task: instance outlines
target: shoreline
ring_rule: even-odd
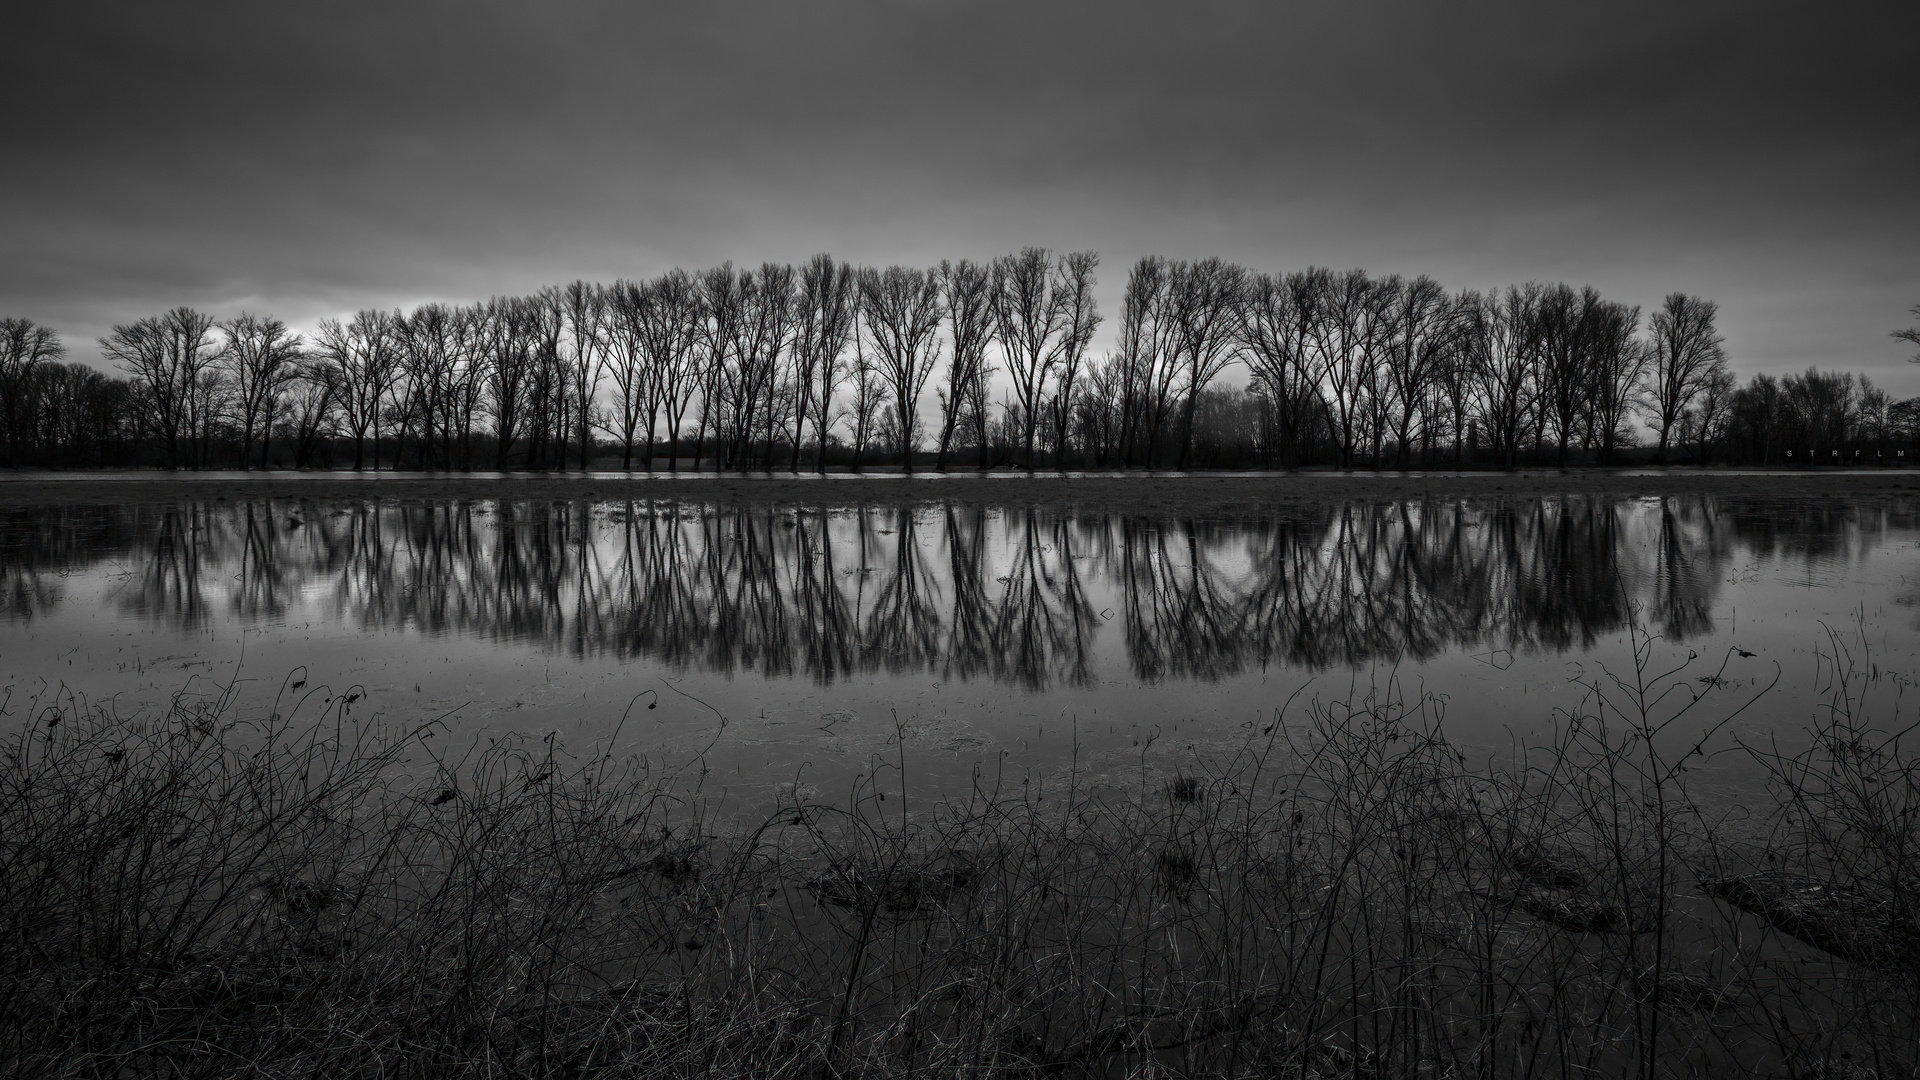
[[[1136,511],[1229,511],[1271,504],[1337,500],[1400,501],[1411,499],[1598,494],[1645,496],[1676,494],[1831,497],[1920,493],[1920,469],[1812,471],[1641,467],[1614,469],[1410,472],[1143,473],[833,474],[557,474],[535,473],[475,474],[294,472],[252,473],[0,473],[0,506],[157,503],[193,499],[290,499],[316,501],[475,499],[675,499],[710,503],[827,502],[838,504],[916,502],[1025,506],[1063,504],[1086,510],[1124,507]]]

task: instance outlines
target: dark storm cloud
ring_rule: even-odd
[[[184,301],[225,314],[246,305],[301,322],[352,306],[480,296],[568,278],[650,274],[670,265],[803,258],[818,249],[869,262],[991,255],[1027,243],[1100,249],[1110,299],[1135,256],[1217,254],[1269,269],[1320,263],[1435,275],[1454,287],[1539,277],[1585,282],[1642,305],[1675,288],[1719,298],[1737,365],[1746,371],[1824,363],[1885,372],[1898,390],[1920,390],[1886,335],[1920,297],[1920,203],[1911,192],[1920,146],[1906,47],[1920,19],[1876,6],[1275,4],[1074,5],[926,3],[808,4],[59,5],[18,30],[4,74],[9,167],[0,170],[0,308],[56,324],[78,347],[111,323]]]

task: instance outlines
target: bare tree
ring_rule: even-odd
[[[38,367],[64,358],[65,349],[54,330],[23,318],[0,318],[0,425],[4,427],[9,468],[18,468],[26,445],[30,419],[29,403]]]
[[[1590,388],[1587,395],[1591,412],[1589,423],[1595,434],[1602,464],[1610,464],[1622,430],[1634,405],[1651,356],[1651,349],[1638,335],[1640,308],[1604,301],[1590,313],[1583,335],[1590,355]]]
[[[961,425],[974,437],[977,453],[977,466],[982,472],[990,468],[993,445],[991,415],[991,396],[989,386],[989,376],[993,369],[983,361],[978,377],[965,384],[962,390],[962,410]]]
[[[513,446],[527,425],[532,374],[538,361],[538,325],[542,318],[537,303],[518,298],[496,298],[486,304],[481,315],[479,347],[487,360],[481,373],[485,400],[494,423],[496,469],[506,469]]]
[[[1889,436],[1889,422],[1892,400],[1886,391],[1875,386],[1867,376],[1861,375],[1859,379],[1856,417],[1855,438],[1872,442],[1876,451],[1874,463],[1878,464],[1883,456]],[[1855,463],[1859,462],[1863,454],[1862,448],[1855,446]]]
[[[1697,441],[1696,464],[1706,464],[1709,444],[1720,439],[1725,431],[1729,407],[1737,383],[1732,371],[1723,365],[1713,370],[1704,382],[1698,400],[1696,437]]]
[[[795,395],[790,472],[798,473],[804,433],[810,416],[814,420],[817,446],[816,468],[823,473],[827,433],[833,421],[832,398],[842,378],[841,359],[853,330],[858,288],[854,269],[824,253],[814,256],[800,272],[793,347]]]
[[[1184,372],[1185,405],[1181,446],[1177,467],[1185,469],[1191,452],[1195,411],[1199,395],[1234,358],[1236,341],[1233,317],[1242,295],[1245,271],[1215,257],[1191,263],[1179,262],[1171,264],[1169,291],[1172,328],[1170,344],[1171,361]]]
[[[221,326],[227,343],[219,355],[231,381],[242,439],[241,461],[245,469],[253,468],[253,447],[257,438],[260,448],[260,467],[266,470],[273,420],[288,386],[296,376],[303,353],[303,340],[278,320],[244,313]]]
[[[859,273],[862,321],[877,368],[892,394],[893,415],[906,473],[913,473],[913,456],[921,430],[919,399],[936,362],[941,344],[939,330],[944,314],[939,273],[894,265],[883,270],[864,268]]]
[[[1542,287],[1531,283],[1523,287],[1513,287],[1469,304],[1472,313],[1471,350],[1473,379],[1485,428],[1508,469],[1515,465],[1521,433],[1537,402],[1538,308]]]
[[[1085,380],[1074,404],[1075,418],[1084,449],[1089,453],[1094,467],[1105,467],[1118,458],[1121,426],[1121,389],[1124,376],[1124,363],[1120,353],[1110,350],[1097,361],[1090,363]]]
[[[703,404],[703,425],[714,428],[716,469],[732,463],[744,472],[751,464],[752,444],[774,403],[781,356],[788,343],[794,299],[794,277],[790,267],[767,263],[758,271],[733,272],[731,264],[701,274],[701,290],[706,310],[706,353],[709,363],[707,400]]]
[[[370,431],[374,440],[374,469],[378,469],[379,422],[383,405],[396,376],[399,356],[393,341],[392,317],[384,311],[362,310],[344,327],[338,319],[323,319],[319,326],[318,352],[332,363],[339,376],[338,404],[354,443],[354,470],[364,468],[364,446]]]
[[[1158,439],[1176,403],[1175,381],[1179,368],[1169,349],[1174,326],[1169,304],[1170,276],[1168,261],[1158,255],[1140,258],[1130,270],[1121,313],[1118,384],[1120,424],[1119,449],[1124,467],[1132,468],[1134,452],[1143,438],[1146,442],[1144,466],[1152,468]]]
[[[1063,255],[1059,260],[1054,289],[1063,314],[1057,355],[1055,389],[1050,401],[1056,459],[1063,467],[1068,438],[1068,423],[1076,398],[1085,353],[1101,319],[1094,294],[1098,255],[1090,250]]]
[[[1402,465],[1409,464],[1418,424],[1420,436],[1429,439],[1434,419],[1426,413],[1434,397],[1432,391],[1459,342],[1462,324],[1457,306],[1437,282],[1423,274],[1395,293],[1387,349],[1388,394],[1393,404],[1393,432]]]
[[[851,469],[856,473],[862,470],[865,452],[875,433],[876,421],[885,401],[885,384],[871,351],[865,344],[861,323],[857,321],[854,336],[854,364],[849,376],[853,391],[853,398],[848,416],[853,454]]]
[[[1538,312],[1541,404],[1543,417],[1552,421],[1557,445],[1557,466],[1565,467],[1568,446],[1573,437],[1583,398],[1590,384],[1585,371],[1586,352],[1583,338],[1585,309],[1598,303],[1598,293],[1589,288],[1579,295],[1567,284],[1554,284],[1543,291]]]
[[[324,440],[331,437],[342,381],[338,367],[325,353],[310,356],[298,365],[288,393],[286,414],[295,451],[295,468],[305,468],[312,464],[315,452]]]
[[[137,438],[133,385],[126,379],[111,377],[87,364],[45,361],[27,366],[21,441],[24,454],[47,465],[122,464]]]
[[[1356,269],[1337,275],[1311,267],[1306,273],[1316,296],[1310,351],[1313,357],[1314,383],[1322,391],[1329,434],[1342,466],[1351,468],[1362,433],[1364,398],[1370,381],[1367,363],[1373,281],[1364,271]]]
[[[701,468],[701,448],[709,427],[715,432],[715,469],[722,468],[718,446],[728,397],[726,390],[744,306],[739,277],[730,262],[700,273],[696,279],[701,313],[698,349],[695,355],[700,374],[701,404],[695,435],[695,471]]]
[[[622,470],[631,471],[634,445],[644,416],[650,443],[656,417],[648,412],[655,399],[649,391],[654,375],[645,346],[645,308],[653,302],[651,286],[620,279],[607,290],[606,346],[604,352],[607,367],[614,389],[613,409],[603,422],[603,428],[622,442]]]
[[[1678,292],[1667,295],[1662,307],[1648,321],[1653,353],[1649,367],[1649,421],[1659,433],[1658,462],[1667,462],[1670,433],[1727,362],[1723,342],[1715,327],[1717,304]]]
[[[942,260],[938,273],[952,338],[945,384],[936,391],[941,405],[941,425],[936,458],[936,470],[944,472],[947,468],[947,457],[952,440],[971,402],[985,393],[975,394],[976,384],[984,384],[991,370],[985,358],[994,333],[994,282],[992,268],[963,259],[956,264]],[[986,463],[983,431],[981,435],[982,465]]]
[[[1318,396],[1317,367],[1313,351],[1320,300],[1318,272],[1294,273],[1286,276],[1261,274],[1250,276],[1240,304],[1235,306],[1238,354],[1249,367],[1255,383],[1263,388],[1272,403],[1281,437],[1288,447],[1287,465],[1297,465],[1300,431],[1307,419],[1297,404]]]
[[[995,264],[996,289],[995,294],[996,335],[1000,343],[1019,409],[1026,469],[1034,469],[1034,437],[1039,410],[1060,351],[1060,339],[1067,313],[1056,284],[1050,251],[1030,246],[1017,255],[1001,257]]]
[[[420,465],[427,468],[430,456],[440,467],[451,467],[455,432],[460,423],[458,390],[467,341],[462,313],[441,303],[420,305],[410,316],[396,315],[392,321],[398,380],[406,385],[401,409],[403,442],[405,429],[417,421],[420,428]]]
[[[532,336],[532,359],[525,396],[527,447],[526,463],[530,468],[566,467],[565,447],[571,432],[571,359],[563,349],[567,320],[567,298],[564,290],[550,285],[526,300],[534,317],[530,325]]]
[[[1920,347],[1920,326],[1917,326],[1891,332],[1890,336],[1895,339],[1905,341]],[[1916,305],[1910,309],[1910,314],[1920,318],[1920,305]],[[1920,363],[1920,353],[1911,358],[1911,362]]]
[[[631,469],[635,441],[642,441],[644,467],[652,472],[658,427],[664,420],[669,432],[669,469],[676,472],[681,425],[700,380],[693,361],[702,335],[702,309],[696,285],[684,271],[674,270],[646,283],[619,282],[609,290],[608,363],[615,389],[615,407],[609,430],[623,441],[623,469]]]
[[[183,463],[182,444],[184,434],[191,452],[198,433],[198,405],[204,392],[205,377],[215,354],[211,333],[214,323],[211,317],[181,306],[165,314],[113,327],[111,333],[99,340],[103,355],[126,370],[145,394],[145,423],[166,448],[168,466],[178,469]]]
[[[476,304],[455,310],[453,324],[454,360],[447,408],[453,431],[459,442],[461,469],[471,470],[473,462],[473,438],[491,380],[492,356],[489,351],[491,318],[488,304]]]
[[[736,355],[740,368],[734,423],[739,467],[744,472],[754,460],[753,445],[756,439],[764,442],[763,464],[771,470],[775,433],[784,429],[783,403],[790,397],[784,391],[787,358],[790,354],[796,303],[797,278],[790,264],[763,263],[756,275],[742,275],[746,290],[747,307],[742,320]]]
[[[220,429],[229,407],[230,386],[223,371],[218,364],[210,363],[199,373],[192,386],[188,409],[191,456],[194,467],[203,469],[211,466],[213,441]],[[213,355],[217,358],[217,349]]]
[[[577,280],[566,287],[564,294],[564,309],[570,347],[569,370],[571,381],[572,409],[579,443],[580,467],[584,471],[588,469],[594,404],[603,369],[607,339],[608,291],[601,286]]]
[[[654,374],[649,386],[656,403],[649,406],[649,416],[657,405],[668,431],[669,472],[677,472],[679,447],[683,422],[695,396],[705,385],[703,342],[704,308],[695,279],[677,268],[654,280],[650,287],[652,301],[645,309],[646,346]],[[649,426],[648,468],[652,468],[652,430]]]

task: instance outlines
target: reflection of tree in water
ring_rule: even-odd
[[[1600,635],[1624,627],[1628,614],[1622,563],[1622,538],[1614,501],[1590,496],[1534,501],[1523,509],[1503,508],[1515,520],[1514,545],[1522,571],[1502,584],[1494,595],[1511,608],[1500,621],[1512,629],[1506,647],[1556,652],[1593,647]]]
[[[856,643],[855,608],[839,586],[840,579],[834,545],[827,536],[828,515],[823,512],[803,517],[797,514],[792,532],[796,543],[794,577],[803,669],[822,685],[859,670],[861,655]]]
[[[769,676],[790,675],[794,669],[790,608],[776,570],[771,516],[741,508],[703,518],[701,532],[705,558],[702,575],[710,623],[704,638],[706,646],[703,666],[712,671],[733,671],[736,665]]]
[[[986,583],[991,580],[986,552],[988,521],[986,509],[976,506],[963,509],[947,506],[942,513],[943,536],[947,553],[947,578],[954,595],[952,618],[942,672],[943,678],[965,680],[988,674],[1000,653],[996,635],[996,605],[987,592]]]
[[[208,617],[208,603],[203,591],[203,565],[211,561],[217,567],[208,577],[220,577],[219,564],[232,564],[233,545],[220,543],[221,538],[207,535],[214,515],[201,503],[164,508],[153,521],[147,542],[131,573],[118,590],[119,610],[128,617],[164,620],[184,629],[199,627]]]
[[[1176,522],[1131,518],[1119,522],[1118,553],[1123,590],[1124,630],[1128,656],[1135,675],[1150,682],[1170,677],[1216,679],[1243,667],[1246,641],[1240,624],[1243,614],[1235,589],[1211,563],[1211,546],[1202,546],[1195,523],[1189,519]]]
[[[1042,509],[997,513],[970,506],[933,509],[703,508],[661,503],[513,502],[344,507],[324,516],[287,501],[87,510],[0,519],[0,584],[15,615],[55,602],[65,568],[114,560],[113,601],[123,613],[196,627],[222,608],[242,620],[280,619],[305,602],[350,625],[534,644],[582,657],[642,659],[680,669],[804,676],[823,684],[867,672],[931,672],[947,679],[988,678],[1030,689],[1092,682],[1101,627],[1117,617],[1126,664],[1137,679],[1215,679],[1270,664],[1311,669],[1401,659],[1420,661],[1462,646],[1548,652],[1587,647],[1621,627],[1636,604],[1660,633],[1679,639],[1709,631],[1719,583],[1741,538],[1784,551],[1794,527],[1829,527],[1857,537],[1913,522],[1905,506],[1795,518],[1779,508],[1680,496],[1656,501],[1579,496],[1538,500],[1441,500],[1296,508],[1236,523],[1128,517],[1076,519]]]
[[[939,669],[943,651],[943,630],[940,610],[941,590],[920,546],[917,515],[905,507],[891,510],[893,557],[889,572],[881,579],[866,620],[863,638],[874,662],[895,673]],[[859,515],[864,548],[870,537],[871,523],[867,513]]]
[[[705,603],[694,592],[696,576],[688,562],[688,545],[678,541],[677,533],[686,525],[674,511],[654,513],[651,509],[628,502],[625,513],[615,516],[619,550],[612,562],[615,584],[603,590],[605,621],[614,629],[610,638],[602,638],[620,658],[655,656],[679,668],[691,664],[706,633]]]
[[[67,594],[65,586],[71,572],[108,562],[125,563],[136,548],[135,538],[147,531],[141,508],[60,506],[56,507],[0,507],[0,619],[27,620],[62,603]]]
[[[1326,510],[1320,518],[1275,522],[1256,533],[1250,578],[1241,602],[1246,647],[1262,660],[1312,669],[1374,660],[1427,659],[1454,642],[1472,640],[1486,604],[1484,579],[1471,561],[1485,555],[1476,541],[1482,534],[1431,512],[1430,507],[1348,505]]]
[[[1004,586],[992,620],[993,674],[999,680],[1034,690],[1045,688],[1054,677],[1076,687],[1091,682],[1090,650],[1097,619],[1084,594],[1073,553],[1070,522],[1062,518],[1052,530],[1043,529],[1039,513],[1030,509],[1018,516],[1018,538],[1010,538],[1011,561],[1002,580]]]
[[[1914,528],[1917,518],[1908,500],[1892,500],[1884,503],[1800,499],[1792,500],[1716,500],[1712,504],[1728,530],[1749,549],[1752,558],[1812,564],[1849,554],[1860,539],[1881,535],[1888,528]]]
[[[277,618],[285,614],[291,604],[291,594],[296,585],[296,577],[280,556],[284,546],[274,514],[274,507],[270,501],[260,505],[246,503],[241,524],[242,546],[235,586],[228,595],[230,611],[244,619],[253,620]]]
[[[1657,560],[1652,577],[1652,600],[1648,614],[1656,632],[1677,642],[1711,631],[1713,603],[1727,554],[1723,535],[1714,506],[1700,500],[1669,497],[1659,500]]]

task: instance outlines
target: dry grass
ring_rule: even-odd
[[[1383,689],[1352,701],[1304,706],[1212,769],[1157,780],[1128,799],[1079,789],[1011,799],[978,792],[915,814],[876,778],[840,806],[795,801],[752,823],[717,819],[672,776],[605,756],[575,761],[549,742],[497,743],[452,759],[432,724],[409,732],[354,719],[354,696],[310,692],[259,723],[233,722],[226,700],[184,697],[151,722],[125,722],[69,701],[31,714],[0,759],[0,1072],[13,1076],[1257,1076],[1912,1075],[1920,966],[1910,877],[1920,870],[1920,773],[1897,735],[1878,733],[1854,710],[1865,676],[1835,674],[1833,710],[1807,753],[1760,752],[1778,797],[1765,827],[1736,835],[1689,799],[1686,772],[1741,702],[1685,665],[1658,672],[1655,643],[1637,640],[1634,671],[1600,678],[1548,745],[1518,750],[1509,767],[1476,768],[1440,735],[1435,703]]]

